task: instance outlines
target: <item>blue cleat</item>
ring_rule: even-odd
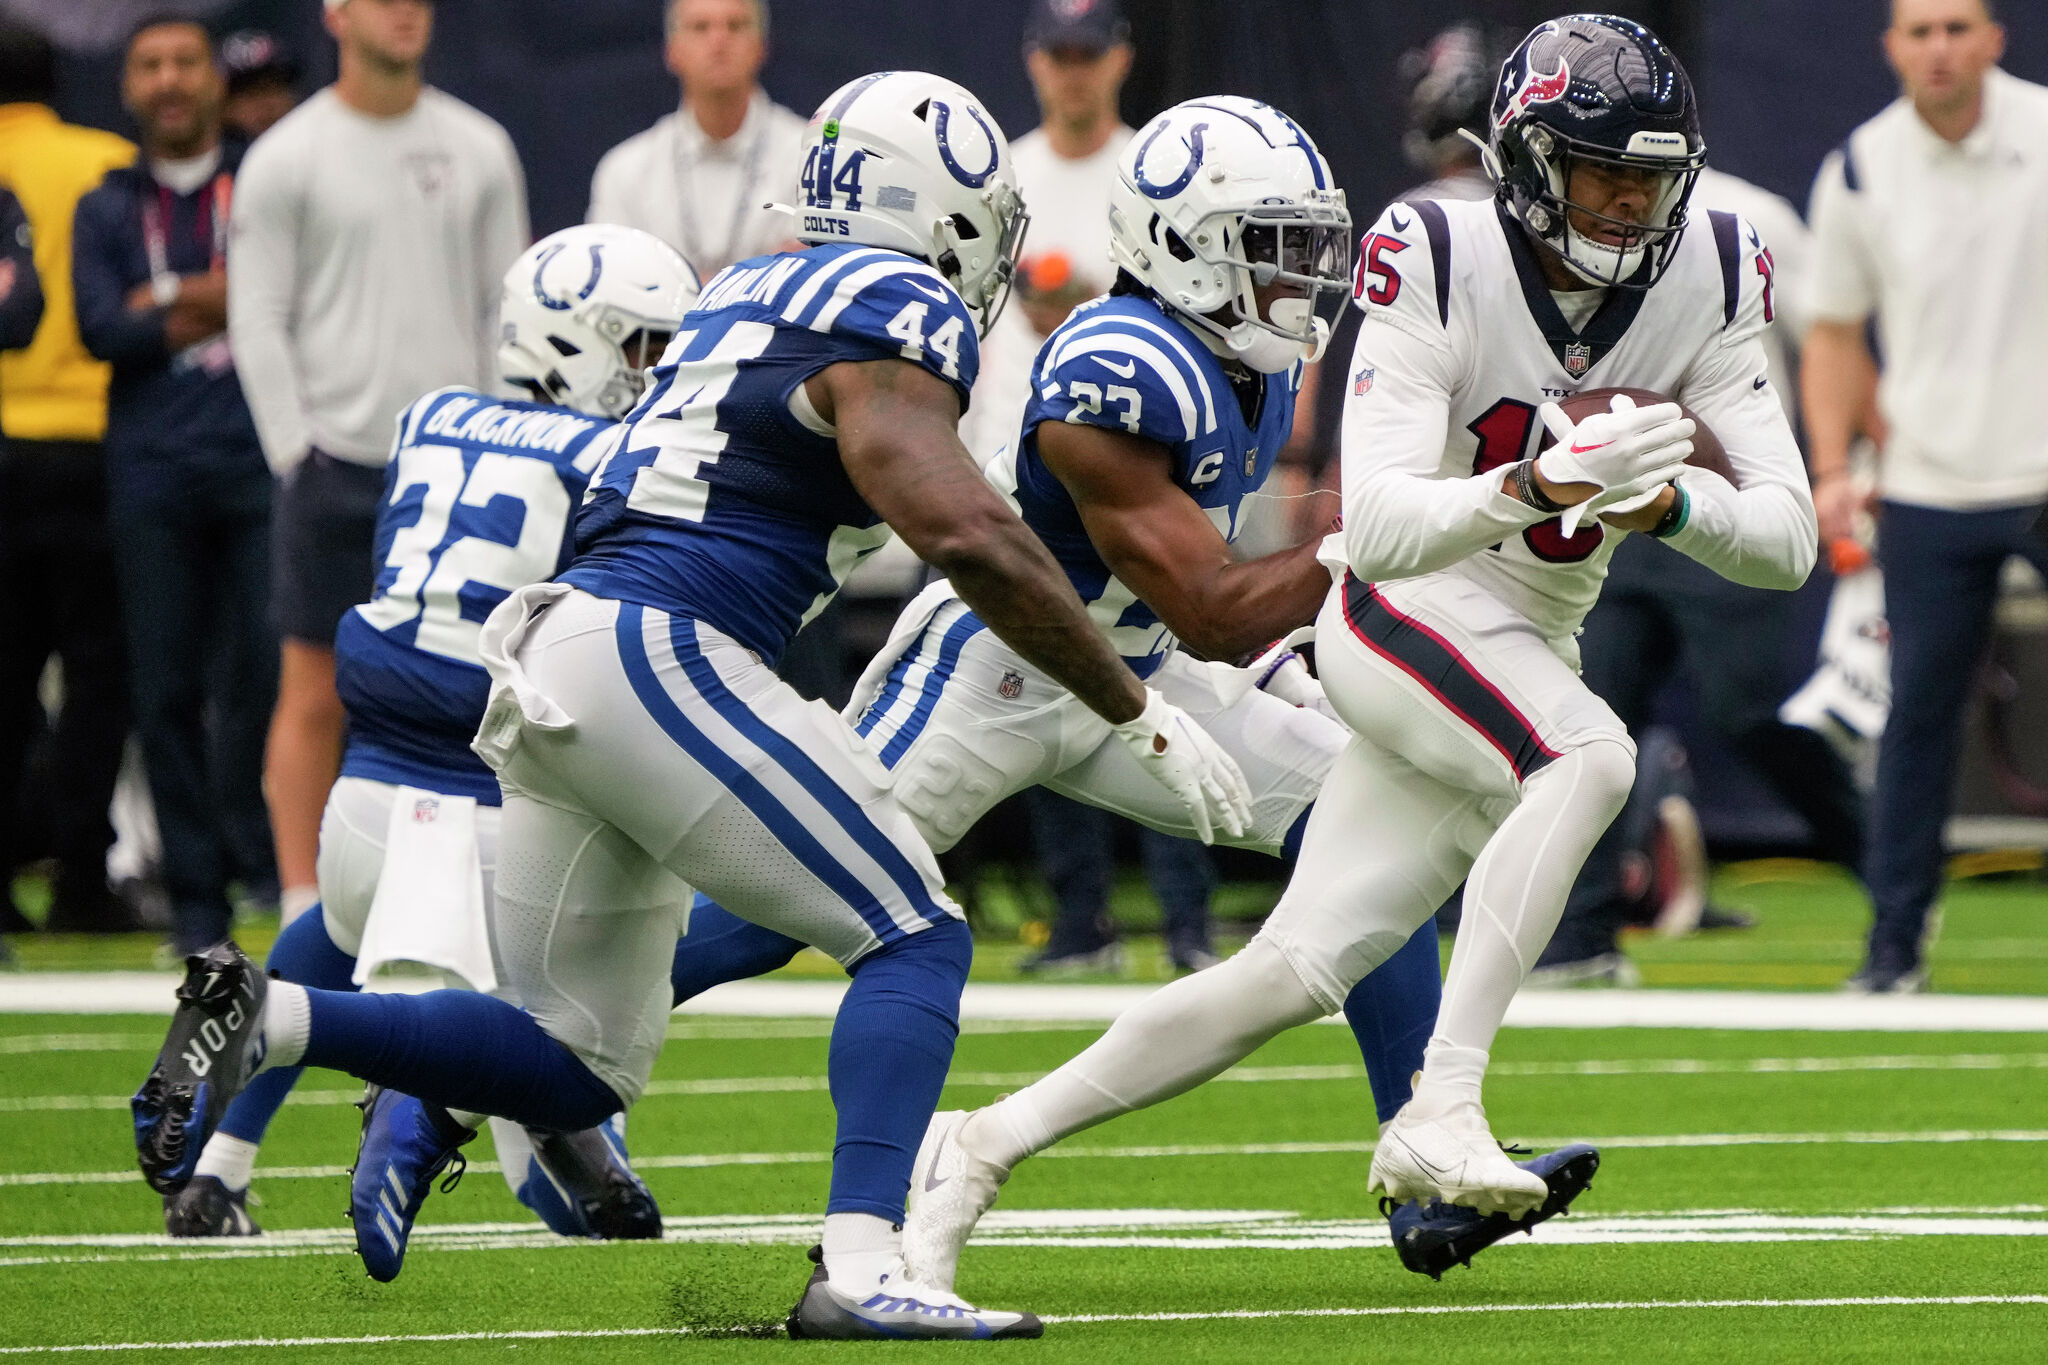
[[[624,1139],[625,1122],[623,1112],[595,1128],[565,1135],[529,1128],[524,1131],[533,1148],[526,1175],[516,1193],[520,1202],[535,1212],[550,1229],[562,1236],[611,1240],[659,1239],[663,1233],[660,1211],[650,1191],[630,1167]]]
[[[139,1167],[152,1189],[163,1195],[177,1195],[192,1178],[202,1149],[260,1062],[261,1022],[267,985],[261,969],[229,939],[187,959],[187,975],[175,994],[178,1002],[165,1042],[148,1077],[130,1101]]]
[[[1469,1265],[1472,1256],[1515,1232],[1530,1233],[1537,1224],[1567,1212],[1573,1201],[1589,1187],[1601,1161],[1597,1149],[1585,1144],[1574,1144],[1516,1164],[1543,1178],[1550,1191],[1541,1206],[1517,1219],[1503,1214],[1483,1214],[1473,1209],[1436,1200],[1403,1202],[1381,1201],[1382,1212],[1388,1217],[1393,1244],[1405,1268],[1438,1280],[1453,1265]]]
[[[462,1177],[467,1163],[458,1149],[477,1135],[456,1123],[446,1110],[393,1090],[371,1084],[360,1103],[365,1115],[356,1162],[351,1171],[350,1217],[354,1224],[357,1249],[370,1277],[383,1283],[395,1279],[402,1268],[408,1239],[421,1206],[444,1170],[449,1172],[439,1185],[444,1194],[452,1190]]]

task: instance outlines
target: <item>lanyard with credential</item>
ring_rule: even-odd
[[[210,248],[209,269],[219,269],[225,261],[232,193],[230,176],[223,172],[216,176],[199,205],[197,233]],[[158,185],[155,201],[145,200],[142,206],[144,242],[151,278],[159,278],[169,273],[168,248],[168,225],[174,203],[173,191]]]
[[[686,109],[679,118],[675,139],[675,162],[681,242],[676,244],[704,278],[732,263],[745,221],[750,211],[767,137],[767,119],[756,119],[759,125],[749,143],[743,164],[740,188],[734,203],[732,217],[724,240],[717,253],[709,252],[707,243],[699,244],[696,233],[694,157],[686,150],[680,118],[693,116]]]

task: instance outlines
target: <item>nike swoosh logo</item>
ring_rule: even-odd
[[[1135,361],[1125,361],[1120,365],[1102,356],[1098,355],[1091,357],[1115,374],[1127,379],[1134,377],[1135,371]]]
[[[934,1179],[932,1173],[939,1165],[947,1144],[952,1139],[952,1133],[948,1132],[942,1139],[940,1147],[934,1154],[932,1165],[925,1178],[923,1189],[927,1194],[950,1182],[951,1177],[940,1179]]]
[[[935,289],[917,280],[913,279],[908,281],[912,288],[941,303],[950,302],[950,297],[948,291],[941,289]]]
[[[1760,376],[1753,382],[1753,390],[1760,390],[1764,388],[1767,382],[1767,377]]]
[[[1575,440],[1570,448],[1572,454],[1584,454],[1602,449],[1612,442],[1604,442],[1589,446],[1582,446]]]
[[[1398,213],[1390,212],[1390,221],[1397,231],[1405,232],[1409,226],[1409,221],[1403,219]]]

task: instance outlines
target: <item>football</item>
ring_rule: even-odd
[[[1596,413],[1608,411],[1611,399],[1618,394],[1625,394],[1640,406],[1676,401],[1653,391],[1635,388],[1603,388],[1583,391],[1563,400],[1559,405],[1567,417],[1577,424]],[[1694,450],[1686,462],[1689,466],[1712,471],[1731,483],[1739,485],[1722,443],[1707,425],[1690,409],[1682,407],[1683,415],[1694,420],[1697,429],[1693,437]]]

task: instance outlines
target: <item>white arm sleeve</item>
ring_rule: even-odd
[[[231,212],[232,231],[228,277],[229,324],[237,370],[269,465],[281,477],[306,456],[312,439],[295,362],[294,332],[303,195],[294,153],[274,142],[260,142],[252,150],[237,177]]]
[[[1680,480],[1692,504],[1685,523],[1665,542],[1732,581],[1754,587],[1791,590],[1804,583],[1819,552],[1817,524],[1802,457],[1778,398],[1761,382],[1769,364],[1760,338],[1765,326],[1762,277],[1752,268],[1745,270],[1742,299],[1735,319],[1695,361],[1681,384],[1678,397],[1723,443],[1739,487],[1706,470],[1688,470]],[[1750,255],[1760,251],[1745,229],[1741,239]]]
[[[1349,375],[1373,370],[1371,388],[1346,395],[1341,447],[1344,557],[1354,574],[1369,581],[1410,577],[1441,569],[1544,520],[1547,515],[1501,492],[1503,470],[1470,477],[1444,477],[1442,467],[1457,364],[1448,347],[1391,320],[1385,313],[1369,313],[1361,326]]]

